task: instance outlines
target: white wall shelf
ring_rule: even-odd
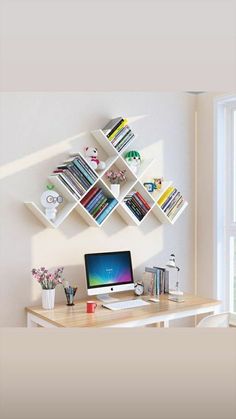
[[[174,224],[186,208],[188,204],[185,200],[183,205],[172,220],[170,219],[157,202],[160,198],[172,184],[171,180],[163,182],[161,190],[157,190],[152,193],[147,191],[143,184],[144,175],[156,160],[154,159],[148,159],[142,160],[138,173],[134,173],[126,162],[125,157],[127,150],[132,150],[131,145],[134,140],[134,138],[119,152],[108,139],[101,129],[90,131],[98,145],[98,150],[100,149],[107,167],[101,171],[93,171],[97,178],[87,191],[80,198],[71,192],[63,183],[58,176],[52,175],[48,177],[49,181],[55,186],[55,190],[59,192],[64,198],[63,204],[58,208],[58,212],[55,221],[48,220],[43,209],[33,202],[24,202],[27,207],[41,222],[45,227],[56,228],[66,219],[71,212],[75,209],[88,225],[94,227],[102,227],[104,223],[108,220],[114,211],[117,211],[122,218],[128,225],[139,226],[148,216],[152,212],[160,222],[165,223]],[[88,211],[83,204],[83,200],[93,187],[100,187],[108,198],[115,199],[112,193],[110,184],[105,175],[108,169],[117,170],[126,170],[126,175],[127,181],[121,185],[121,192],[116,204],[103,221],[99,224],[95,218]],[[140,221],[125,203],[124,198],[133,191],[139,192],[146,202],[150,205],[150,209]],[[72,152],[71,156],[79,155],[85,160],[84,156],[79,152]]]

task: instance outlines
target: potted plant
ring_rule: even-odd
[[[109,180],[111,185],[111,190],[116,199],[117,197],[118,199],[120,192],[120,185],[121,183],[126,181],[126,177],[125,174],[126,170],[124,170],[116,171],[110,170],[106,172],[106,176]]]
[[[38,269],[32,269],[32,273],[33,277],[34,278],[39,282],[42,288],[42,307],[45,309],[52,309],[54,308],[55,300],[55,287],[63,282],[62,275],[64,268],[62,267],[57,268],[55,271],[51,272],[44,267],[42,267]]]

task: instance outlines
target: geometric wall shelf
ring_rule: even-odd
[[[93,130],[91,134],[97,142],[97,146],[103,154],[103,160],[106,164],[106,168],[101,171],[95,171],[91,169],[94,175],[94,182],[81,197],[75,196],[60,179],[58,175],[53,174],[48,177],[49,181],[55,186],[55,190],[59,192],[64,198],[63,204],[59,206],[55,221],[48,220],[42,209],[33,202],[24,202],[27,207],[46,227],[57,228],[69,215],[74,210],[81,216],[88,225],[95,227],[102,227],[105,222],[109,219],[113,212],[117,211],[122,218],[128,225],[139,226],[148,216],[152,212],[160,222],[165,223],[174,224],[182,213],[187,208],[188,203],[184,201],[181,207],[172,220],[158,203],[158,201],[161,197],[172,184],[172,182],[163,182],[162,189],[151,194],[146,189],[143,185],[142,179],[146,171],[155,163],[155,159],[149,160],[148,159],[141,161],[141,165],[137,174],[133,173],[130,167],[125,161],[124,156],[127,150],[131,150],[131,144],[133,139],[119,152],[108,139],[101,129],[97,130]],[[102,190],[105,196],[109,199],[115,199],[111,190],[110,184],[105,175],[108,169],[122,170],[126,170],[126,175],[127,181],[121,185],[121,190],[120,195],[115,205],[103,221],[99,224],[95,218],[89,213],[83,204],[83,200],[92,188],[98,188]],[[141,196],[147,204],[148,211],[140,221],[126,204],[126,196],[136,192]],[[84,157],[80,152],[76,153],[73,151],[72,156],[78,156],[85,161]]]

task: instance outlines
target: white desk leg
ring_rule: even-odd
[[[37,327],[37,323],[34,321],[33,321],[31,313],[27,313],[27,328],[30,328]]]
[[[169,320],[165,320],[164,322],[163,320],[163,327],[165,328],[169,328]]]

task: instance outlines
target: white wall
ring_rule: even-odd
[[[181,271],[181,285],[185,291],[193,292],[194,286],[194,123],[195,97],[189,94],[179,93],[121,93],[23,93],[1,94],[1,202],[0,254],[1,253],[0,291],[1,324],[7,326],[25,326],[24,306],[40,304],[41,291],[39,285],[32,280],[30,271],[33,267],[46,266],[50,268],[60,265],[65,266],[65,276],[70,281],[78,283],[78,298],[85,296],[85,282],[83,264],[83,253],[127,249],[132,250],[135,279],[139,278],[146,265],[165,264],[171,252],[175,252]],[[158,160],[155,173],[164,175],[165,179],[173,179],[191,205],[174,226],[162,225],[151,214],[140,228],[127,226],[117,214],[113,214],[102,229],[88,227],[76,212],[71,215],[58,230],[45,229],[22,203],[29,200],[37,201],[46,183],[46,177],[54,167],[68,155],[69,149],[93,143],[89,131],[103,126],[110,117],[121,115],[132,117],[147,116],[137,120],[132,126],[139,137],[135,145],[146,157],[156,156]],[[64,301],[63,289],[56,288],[56,301]],[[67,139],[81,133],[81,137],[76,143]]]

